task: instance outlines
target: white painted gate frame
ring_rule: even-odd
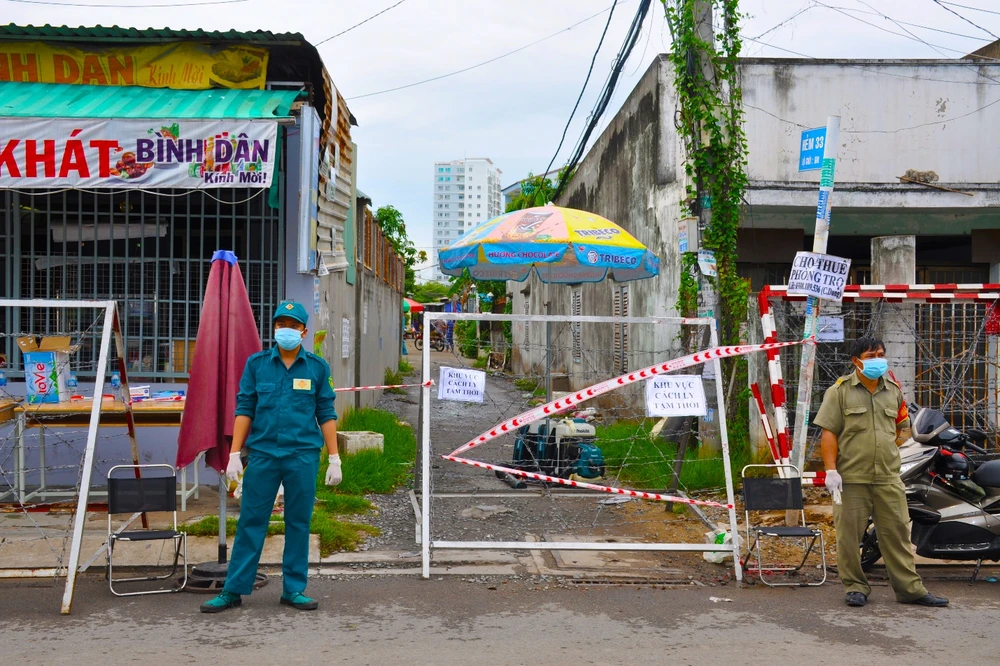
[[[430,576],[431,549],[504,550],[565,550],[723,552],[733,554],[736,581],[741,581],[743,577],[738,539],[738,530],[732,471],[730,458],[721,364],[718,358],[713,359],[720,430],[730,528],[733,537],[731,545],[699,543],[621,543],[567,542],[553,543],[530,541],[465,541],[433,540],[429,539],[433,497],[430,488],[431,459],[432,453],[430,424],[431,389],[430,333],[435,321],[537,322],[667,324],[710,327],[710,348],[718,347],[718,324],[715,318],[649,317],[570,316],[562,315],[519,315],[467,313],[424,312],[422,370],[424,386],[422,390],[421,449],[421,531],[422,577],[427,580]]]
[[[61,614],[69,614],[71,610],[81,553],[83,534],[86,517],[96,444],[100,421],[102,400],[95,399],[92,406],[83,463],[81,472],[82,476],[74,519],[72,540],[66,573],[67,577],[61,604]],[[98,363],[96,370],[94,396],[103,395],[104,383],[108,365],[110,344],[117,316],[116,301],[32,299],[0,299],[0,307],[73,308],[104,310],[104,319]],[[119,357],[123,358],[121,335],[116,335]],[[123,376],[123,390],[128,391],[127,378]],[[45,570],[46,575],[58,575],[59,571]]]

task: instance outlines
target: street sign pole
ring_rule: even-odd
[[[839,135],[840,116],[828,116],[823,149],[820,186],[814,232],[813,253],[826,254],[827,250],[834,178]],[[790,460],[801,472],[803,469],[807,436],[815,362],[816,346],[811,344],[801,345],[801,359],[797,395],[793,443]],[[806,304],[805,321],[803,339],[815,336],[819,312],[819,300],[815,297],[808,297]],[[782,452],[787,456],[789,452]]]

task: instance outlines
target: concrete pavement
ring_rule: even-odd
[[[73,616],[57,615],[62,587],[40,582],[0,582],[0,625],[4,663],[78,664],[82,663],[363,664],[579,664],[749,664],[804,663],[831,665],[925,663],[997,663],[997,619],[1000,608],[1000,585],[987,583],[932,582],[931,589],[952,599],[950,609],[927,609],[896,604],[886,586],[877,586],[870,604],[864,609],[847,609],[839,585],[810,589],[715,586],[656,587],[624,585],[581,586],[553,579],[489,577],[467,582],[452,576],[425,580],[403,576],[312,580],[308,591],[322,602],[319,611],[302,612],[278,605],[280,578],[244,601],[244,607],[213,616],[200,614],[197,607],[205,596],[185,593],[126,599],[113,598],[101,580],[87,577],[79,583]]]

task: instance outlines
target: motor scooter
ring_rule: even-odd
[[[981,446],[988,438],[984,432],[970,428],[964,432],[952,427],[941,411],[913,406],[910,411],[916,414],[911,423],[912,437],[900,447],[901,464],[900,475],[905,487],[909,516],[912,522],[911,539],[918,555],[931,559],[976,561],[972,579],[974,583],[984,560],[1000,561],[1000,459],[977,464],[967,455],[966,450],[982,454],[989,453]],[[861,544],[862,569],[868,572],[881,556],[875,525],[870,521]]]

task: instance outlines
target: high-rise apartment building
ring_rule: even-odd
[[[467,231],[485,221],[501,214],[503,210],[500,180],[501,172],[488,158],[471,158],[467,159],[434,163],[433,217],[434,279],[443,281],[446,277],[437,267],[439,250],[453,243]]]

